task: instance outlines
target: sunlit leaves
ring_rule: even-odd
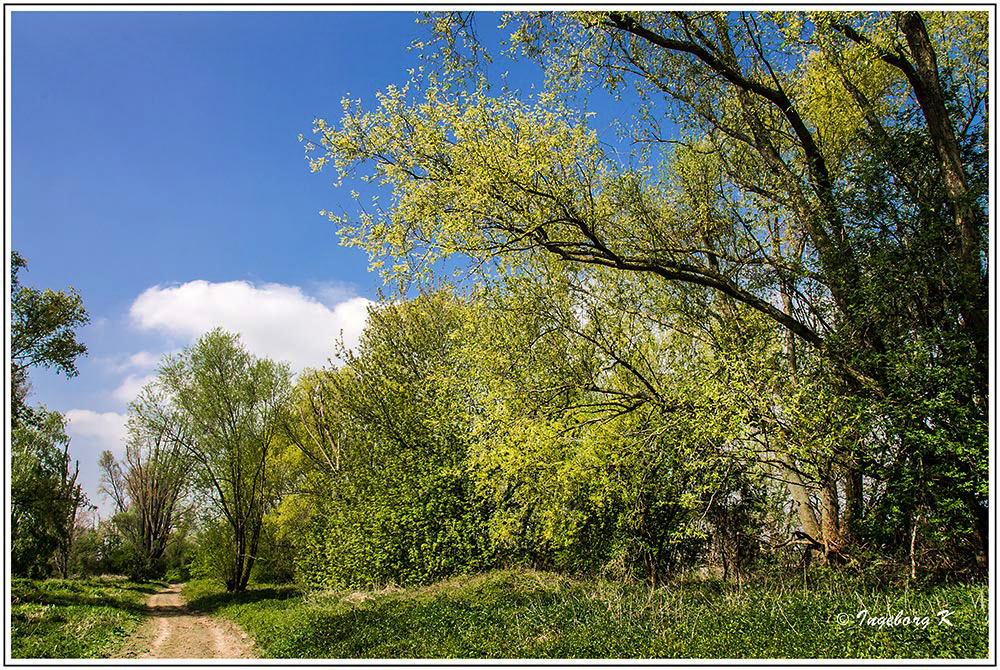
[[[427,270],[429,263],[460,251],[481,257],[502,249],[516,249],[529,244],[534,231],[547,223],[558,229],[568,206],[596,210],[608,207],[597,199],[596,186],[607,169],[595,136],[571,110],[528,105],[511,96],[492,98],[480,91],[447,95],[433,88],[425,90],[423,100],[411,105],[408,88],[390,88],[379,97],[377,110],[366,112],[352,107],[342,120],[340,130],[329,129],[321,120],[317,124],[326,152],[313,158],[316,168],[330,162],[341,178],[349,176],[357,166],[370,165],[368,178],[392,189],[393,201],[389,211],[362,212],[358,223],[332,216],[345,226],[340,232],[349,244],[363,246],[376,258],[391,257],[397,261],[386,273],[393,278]]]

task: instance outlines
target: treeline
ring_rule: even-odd
[[[231,590],[243,590],[250,579],[296,582],[322,588],[424,583],[453,575],[512,565],[657,581],[697,567],[727,579],[816,557],[851,570],[889,561],[923,572],[941,567],[969,577],[978,571],[975,517],[962,503],[962,490],[938,490],[933,479],[909,481],[910,494],[900,496],[901,482],[882,473],[920,468],[885,429],[887,408],[841,387],[815,351],[801,350],[794,374],[787,365],[787,337],[751,309],[733,306],[726,320],[710,318],[710,305],[652,282],[608,270],[583,276],[555,265],[547,275],[513,274],[464,294],[442,289],[373,308],[357,348],[339,351],[340,364],[303,373],[293,384],[287,368],[247,354],[236,335],[215,331],[161,367],[160,375],[131,407],[130,446],[124,464],[104,455],[105,484],[120,503],[118,519],[162,572],[172,516],[184,500],[198,502],[200,529],[190,556],[195,574],[221,577]],[[858,446],[882,451],[888,467],[880,472],[858,471]]]
[[[324,587],[423,582],[490,567],[526,564],[541,568],[658,580],[681,568],[711,564],[726,572],[746,569],[762,556],[761,548],[787,540],[790,523],[775,478],[774,460],[746,436],[749,427],[739,415],[746,407],[725,409],[741,393],[753,393],[756,380],[741,379],[719,384],[720,365],[695,336],[654,330],[655,324],[629,313],[633,307],[596,286],[580,293],[558,277],[520,277],[461,299],[442,291],[374,310],[357,352],[346,354],[343,367],[312,373],[301,381],[292,440],[307,456],[309,489],[284,502],[281,508],[296,511],[305,531],[286,534],[296,547],[295,578]],[[812,468],[826,453],[820,446],[802,466]]]

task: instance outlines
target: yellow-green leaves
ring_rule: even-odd
[[[832,159],[831,166],[848,161],[850,154],[867,150],[861,134],[870,131],[870,119],[884,119],[898,112],[906,101],[904,76],[900,71],[881,60],[880,50],[897,48],[888,27],[888,18],[877,21],[870,17],[862,24],[872,37],[873,42],[869,44],[850,43],[837,29],[851,18],[841,13],[818,12],[809,15],[815,20],[815,30],[803,52],[801,80],[797,83],[798,103],[806,120],[814,127],[824,149]]]
[[[571,110],[526,103],[511,96],[491,97],[479,91],[450,95],[432,87],[424,91],[421,101],[412,101],[409,87],[390,87],[378,96],[376,109],[364,112],[358,103],[349,107],[337,130],[318,120],[316,128],[325,151],[310,153],[311,166],[317,170],[331,164],[340,180],[360,169],[372,181],[392,190],[392,202],[388,212],[378,208],[351,218],[338,218],[346,242],[367,249],[375,262],[389,256],[396,260],[386,274],[393,278],[426,270],[433,261],[460,252],[480,259],[503,248],[527,245],[541,225],[558,225],[569,207],[593,208],[605,166],[595,133]]]

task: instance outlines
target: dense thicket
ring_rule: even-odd
[[[343,352],[344,363],[339,369],[319,371],[300,380],[297,401],[297,423],[292,434],[315,469],[310,479],[313,506],[305,536],[298,544],[298,575],[309,582],[326,586],[424,582],[491,565],[485,501],[476,492],[468,455],[472,423],[471,409],[460,386],[462,330],[468,326],[468,310],[439,293],[374,311],[356,352]]]
[[[749,438],[740,407],[722,410],[733,398],[753,391],[746,379],[718,382],[720,363],[700,333],[653,334],[650,322],[633,310],[613,311],[607,301],[615,298],[596,288],[580,293],[566,277],[516,277],[462,299],[444,291],[372,310],[361,345],[339,367],[314,372],[300,380],[292,437],[304,453],[297,494],[287,498],[276,520],[294,529],[286,535],[296,554],[295,578],[322,587],[422,582],[497,565],[524,565],[658,580],[677,569],[712,563],[725,576],[748,568],[764,546],[785,540],[788,528],[773,464]],[[755,345],[781,351],[775,338],[759,325]]]

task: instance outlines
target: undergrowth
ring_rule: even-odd
[[[927,585],[890,589],[831,574],[809,584],[773,582],[738,585],[714,580],[673,583],[654,590],[641,584],[575,580],[550,573],[511,569],[446,581],[428,587],[371,591],[308,592],[291,586],[258,585],[244,594],[225,594],[220,583],[205,581],[190,583],[184,592],[193,607],[232,618],[254,636],[263,655],[279,658],[984,658],[988,653],[988,599],[985,585]],[[904,624],[904,616],[918,619]]]

